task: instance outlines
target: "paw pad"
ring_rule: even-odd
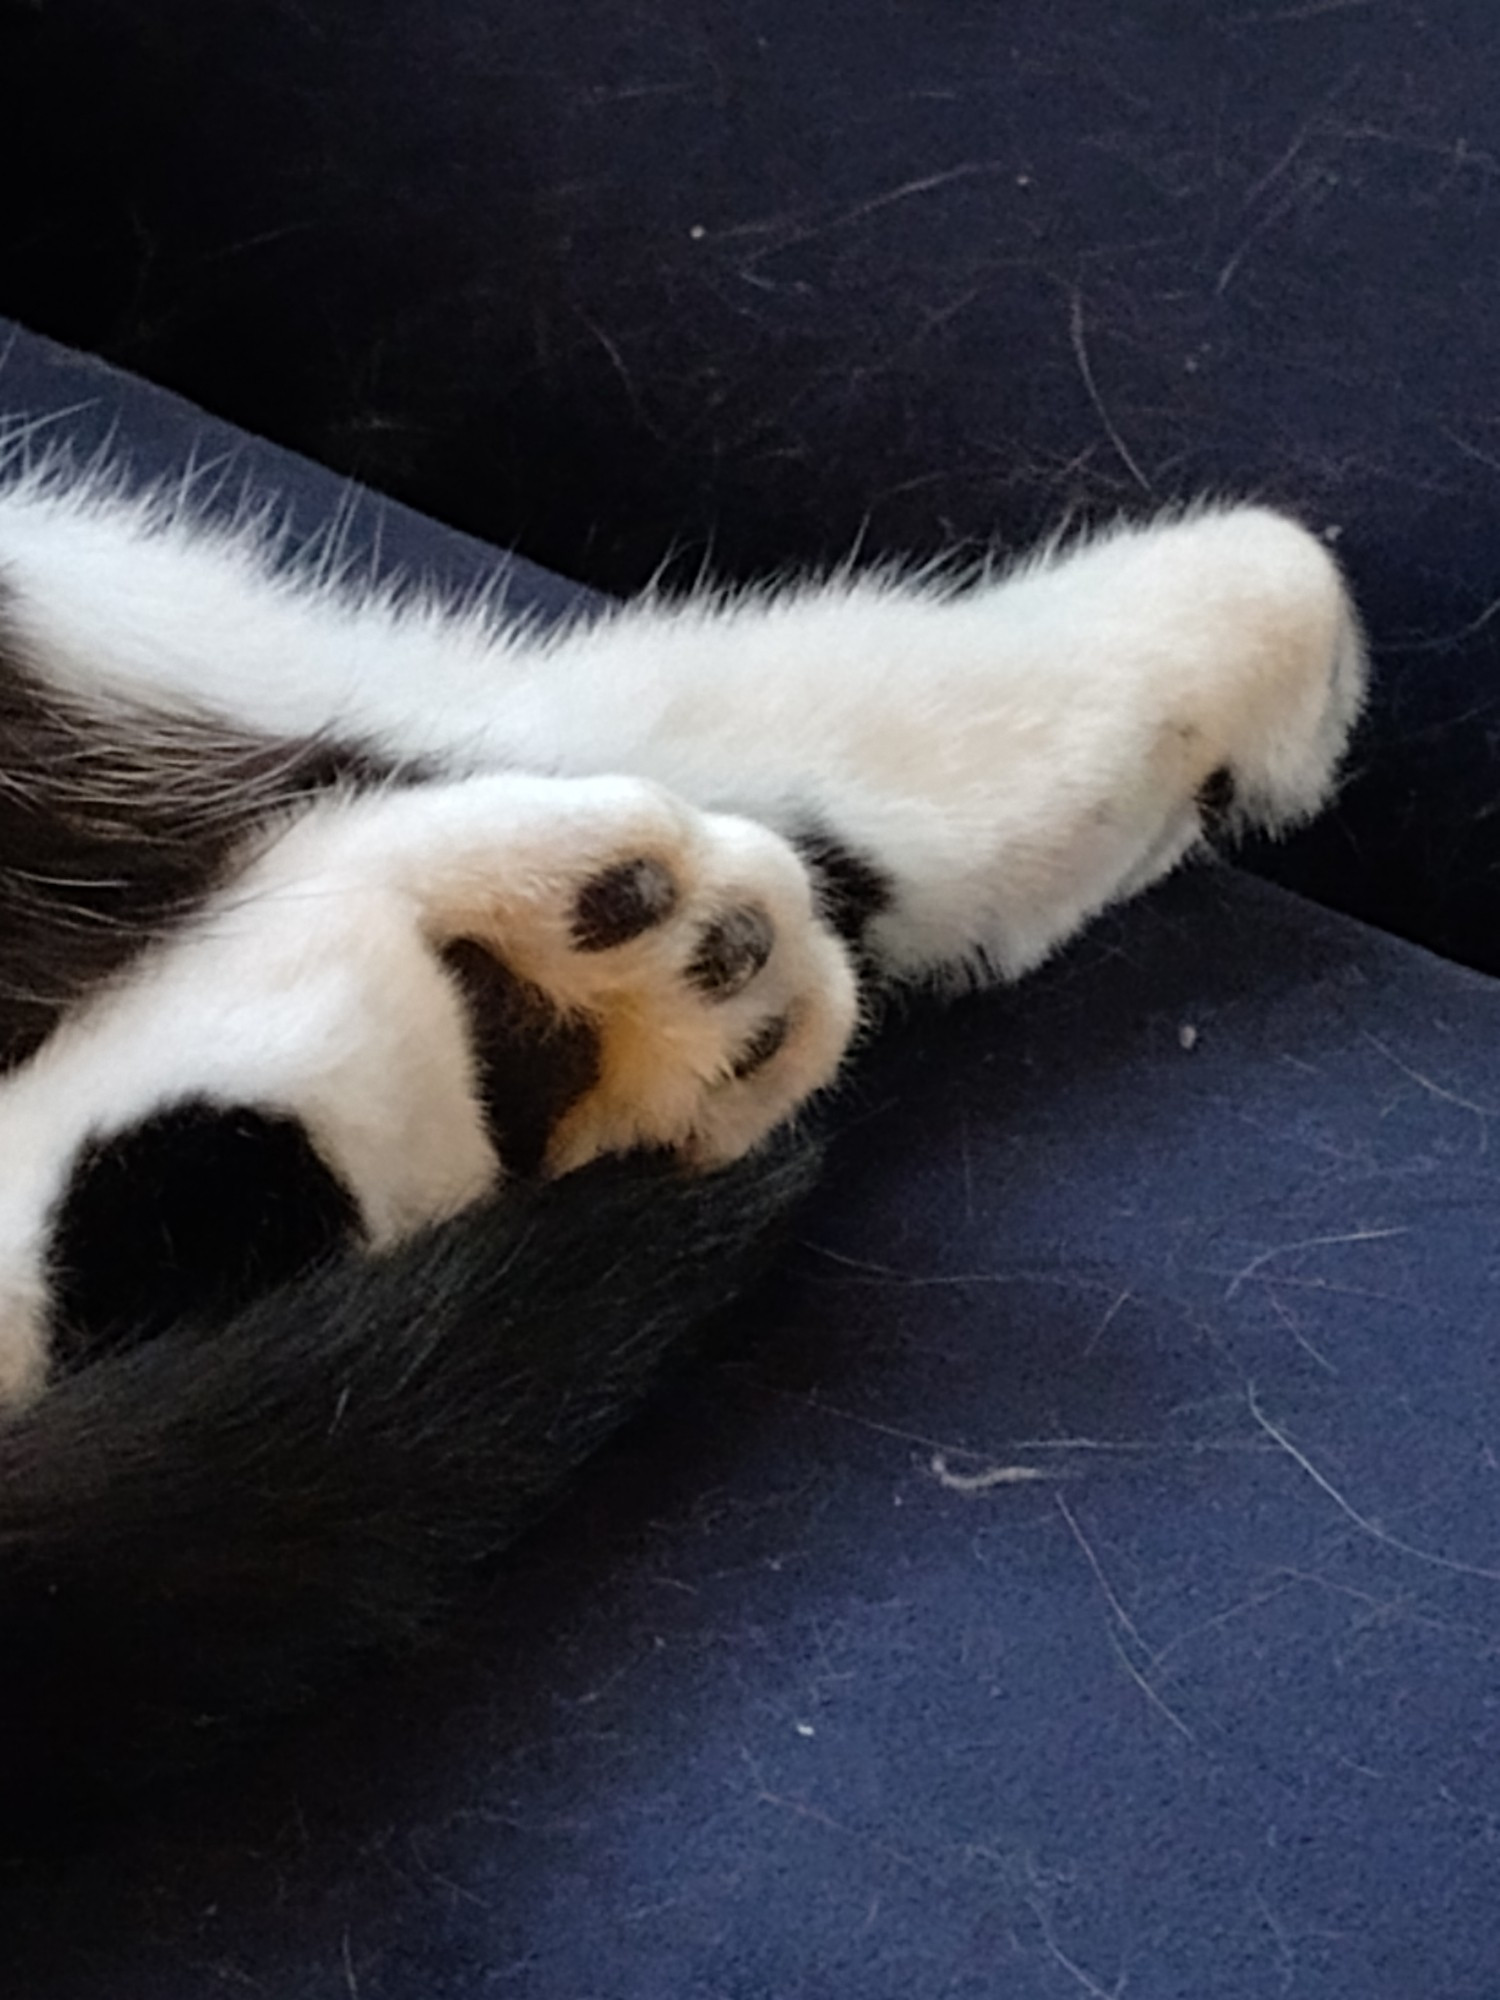
[[[1236,801],[1237,789],[1233,772],[1226,766],[1220,766],[1207,777],[1200,786],[1195,797],[1195,803],[1204,835],[1210,839],[1224,831]]]
[[[668,919],[678,904],[679,890],[672,872],[660,861],[642,857],[624,861],[591,878],[577,894],[570,930],[575,947],[582,952],[601,952],[621,946]]]
[[[762,971],[770,959],[776,938],[770,916],[759,904],[749,903],[729,908],[702,929],[696,950],[687,968],[687,978],[703,995],[715,1000],[727,1000],[738,994]]]
[[[784,1013],[769,1017],[746,1041],[733,1062],[731,1073],[736,1081],[746,1081],[767,1066],[785,1045],[792,1026],[790,1015]]]

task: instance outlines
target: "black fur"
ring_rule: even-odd
[[[110,1352],[62,1379],[34,1408],[0,1423],[0,1844],[33,1843],[92,1799],[239,1741],[250,1724],[302,1703],[354,1660],[419,1644],[474,1582],[475,1572],[548,1504],[566,1478],[753,1273],[772,1229],[809,1184],[814,1159],[789,1142],[704,1181],[616,1161],[472,1213],[383,1259],[347,1257],[212,1326],[181,1323],[146,1343]]]
[[[331,786],[389,781],[399,774],[366,748],[317,740],[286,742],[231,730],[211,719],[91,706],[48,690],[27,666],[0,587],[0,1071],[35,1051],[71,1003],[121,969],[149,939],[176,924],[218,886],[247,837],[270,816]]]
[[[792,844],[813,877],[824,919],[846,943],[858,949],[871,922],[895,903],[895,884],[885,872],[820,824],[807,824],[792,836]]]
[[[477,1065],[488,1136],[506,1169],[531,1176],[542,1168],[549,1138],[564,1113],[599,1081],[601,1066],[600,1036],[590,1021],[562,1017],[546,993],[510,970],[495,954],[474,940],[458,939],[445,946],[440,955],[457,984],[466,1009],[471,1046]]]
[[[90,1146],[76,1167],[52,1230],[54,1347],[65,1363],[104,1347],[151,1337],[186,1315],[224,1314],[306,1271],[360,1231],[354,1197],[318,1155],[300,1122],[249,1108],[192,1100],[170,1107],[122,1134]]]

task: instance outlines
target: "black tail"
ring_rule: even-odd
[[[0,1431],[0,1812],[19,1825],[32,1809],[118,1790],[183,1759],[212,1755],[256,1721],[304,1702],[353,1659],[419,1641],[471,1582],[474,1570],[540,1511],[578,1464],[641,1398],[666,1359],[727,1304],[755,1269],[770,1233],[813,1176],[815,1157],[789,1143],[706,1180],[612,1164],[464,1217],[383,1260],[346,1259],[208,1329],[179,1328],[80,1369]]]

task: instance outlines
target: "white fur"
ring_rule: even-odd
[[[1197,839],[1192,794],[1216,766],[1234,767],[1246,817],[1278,828],[1309,816],[1323,802],[1364,689],[1361,641],[1336,567],[1320,543],[1288,519],[1259,508],[1207,510],[1059,549],[965,591],[876,575],[732,598],[640,603],[555,634],[510,621],[492,604],[457,613],[430,599],[351,595],[274,568],[264,534],[205,528],[160,501],[127,501],[37,473],[0,494],[0,566],[20,592],[28,648],[61,686],[207,709],[275,733],[351,732],[393,754],[437,758],[460,769],[513,768],[577,775],[630,771],[711,809],[737,812],[787,830],[817,811],[852,845],[879,857],[908,890],[875,939],[893,971],[916,976],[978,959],[1009,977],[1029,968],[1099,908],[1166,872]]]
[[[898,892],[867,941],[888,976],[951,979],[1025,972],[1097,911],[1166,873],[1200,839],[1195,794],[1212,771],[1233,770],[1241,818],[1278,829],[1312,814],[1327,796],[1365,684],[1361,639],[1337,570],[1319,543],[1287,519],[1257,508],[1208,510],[1060,549],[964,589],[882,575],[681,604],[647,601],[550,634],[507,619],[498,600],[458,610],[419,597],[356,593],[283,567],[263,531],[208,528],[171,504],[39,471],[0,491],[0,562],[29,661],[61,688],[161,707],[195,707],[280,735],[331,733],[466,774],[525,770],[548,778],[489,777],[313,811],[269,846],[230,897],[82,1013],[0,1090],[0,1396],[37,1384],[45,1216],[80,1141],[193,1089],[292,1108],[352,1181],[374,1241],[456,1208],[492,1182],[496,1168],[474,1108],[456,1003],[421,938],[483,932],[563,1004],[635,1021],[648,1059],[625,1062],[564,1147],[559,1166],[650,1135],[723,1158],[750,1145],[832,1073],[854,1020],[845,959],[813,917],[801,869],[776,835],[819,823],[886,872]],[[659,850],[692,885],[685,923],[727,892],[754,894],[776,913],[778,953],[739,1013],[705,1008],[680,979],[687,930],[680,922],[595,960],[568,949],[557,928],[581,876],[597,859]],[[736,1031],[788,1003],[798,1024],[792,1045],[763,1075],[725,1091]]]

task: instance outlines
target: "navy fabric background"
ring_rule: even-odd
[[[525,1544],[444,1654],[310,1722],[248,1770],[161,1802],[70,1854],[0,1872],[7,1990],[44,2000],[193,2000],[230,1991],[385,2000],[512,1994],[540,2000],[996,2000],[1271,2000],[1492,2000],[1499,1963],[1500,1392],[1493,1337],[1500,1066],[1500,986],[1229,869],[1211,867],[1152,896],[1020,989],[890,1023],[842,1099],[833,1173],[778,1281],[753,1305],[741,1343],[623,1437],[544,1532]],[[351,505],[341,482],[17,335],[0,382],[5,407],[119,441],[156,472],[223,452],[289,497],[305,533]],[[381,557],[472,576],[495,558],[384,506]]]
[[[1340,817],[1264,865],[1322,898],[1474,963],[1500,969],[1492,895],[1499,858],[1500,322],[1500,139],[1494,105],[1500,19],[1491,0],[1212,0],[1059,0],[1029,8],[947,0],[575,0],[566,8],[455,0],[71,0],[64,6],[0,0],[0,72],[13,84],[0,134],[6,201],[0,309],[157,377],[222,413],[460,525],[607,588],[638,583],[666,558],[742,573],[844,555],[1029,538],[1070,510],[1089,515],[1220,489],[1277,496],[1338,539],[1371,620],[1383,668],[1370,747]]]

